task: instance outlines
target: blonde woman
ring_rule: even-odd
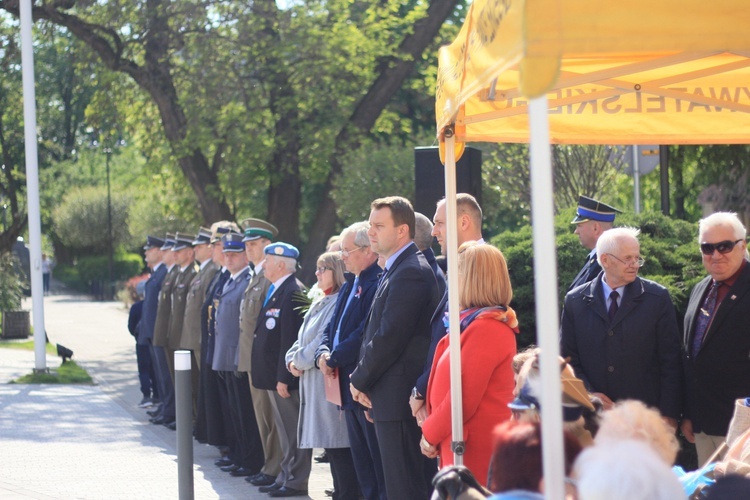
[[[505,258],[498,249],[486,244],[478,244],[472,241],[460,245],[458,256],[458,278],[461,325],[460,343],[461,347],[465,453],[463,462],[479,480],[487,478],[489,461],[493,450],[492,431],[497,424],[510,418],[511,412],[507,405],[513,399],[514,375],[512,364],[516,349],[517,319],[509,304],[513,295]],[[429,457],[440,456],[441,468],[454,463],[451,448],[451,417],[449,339],[447,334],[438,344],[431,369],[426,401],[429,415],[422,424],[423,437],[421,443],[423,454]]]

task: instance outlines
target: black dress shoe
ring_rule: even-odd
[[[162,425],[166,422],[164,418],[160,416],[159,417],[155,417],[150,419],[149,421],[153,424],[158,425]]]
[[[257,470],[252,470],[242,467],[230,472],[230,475],[236,477],[246,477],[253,476],[257,475]]]
[[[259,489],[260,492],[265,493],[269,493],[273,492],[282,488],[282,485],[279,484],[274,482],[274,483],[270,485],[262,486]]]
[[[214,464],[219,467],[222,467],[233,464],[232,460],[226,457],[222,457],[220,458],[215,460]]]
[[[176,421],[172,421],[170,422],[164,423],[164,426],[171,430],[176,431]]]
[[[231,472],[240,469],[240,466],[235,464],[231,464],[231,465],[221,467],[220,469],[225,472]]]
[[[276,477],[264,473],[260,473],[255,476],[246,478],[246,480],[255,486],[268,486],[275,483]]]
[[[320,463],[328,463],[329,461],[329,457],[328,457],[326,452],[324,450],[321,454],[314,457],[315,462]]]
[[[269,493],[269,496],[274,497],[284,497],[307,496],[309,493],[305,490],[299,490],[291,488],[285,486]]]

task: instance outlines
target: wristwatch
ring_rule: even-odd
[[[412,388],[411,397],[415,399],[416,400],[424,400],[424,396],[421,395],[418,391],[416,387]]]

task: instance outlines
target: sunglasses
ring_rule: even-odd
[[[716,243],[700,243],[700,249],[703,254],[708,256],[713,254],[715,250],[722,254],[726,254],[732,251],[736,244],[742,241],[742,238],[734,241],[727,240]]]

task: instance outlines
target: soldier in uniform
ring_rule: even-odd
[[[187,293],[181,338],[179,348],[191,351],[191,372],[193,384],[193,393],[194,411],[197,415],[197,408],[199,389],[199,377],[201,329],[201,307],[205,300],[209,284],[220,268],[212,261],[212,248],[210,244],[211,232],[209,228],[201,227],[199,232],[192,244],[196,261],[199,265],[199,269],[189,284]]]
[[[240,338],[238,362],[238,370],[247,373],[254,411],[263,446],[265,462],[259,474],[247,477],[247,481],[256,486],[267,486],[273,484],[280,471],[282,453],[277,429],[274,420],[270,397],[267,391],[259,389],[252,385],[251,374],[251,361],[253,341],[259,313],[270,284],[264,275],[263,262],[265,258],[264,249],[278,234],[277,228],[268,222],[258,219],[249,218],[243,221],[245,251],[250,263],[254,265],[254,273],[245,291],[240,311]]]
[[[179,273],[179,268],[175,263],[175,253],[171,251],[175,244],[175,234],[167,233],[165,244],[161,247],[163,263],[167,266],[167,273],[160,289],[153,338],[153,344],[156,348],[155,369],[162,404],[158,412],[149,420],[155,424],[168,425],[175,421],[174,387],[171,372],[173,372],[173,360],[168,357],[166,352],[169,322],[171,312],[171,296],[174,283]]]
[[[219,384],[219,396],[222,401],[222,408],[228,408],[232,427],[234,431],[234,442],[229,445],[235,451],[233,467],[224,468],[233,475],[248,477],[258,474],[264,462],[263,450],[253,409],[248,380],[244,373],[237,371],[237,356],[240,332],[239,327],[240,305],[251,275],[242,234],[230,233],[222,237],[225,266],[230,273],[230,278],[225,284],[218,298],[219,302],[216,311],[214,348],[212,369],[218,373],[223,382]]]
[[[570,223],[576,225],[575,233],[579,238],[581,245],[590,250],[584,265],[569,287],[568,292],[580,285],[587,283],[597,277],[602,269],[598,262],[596,250],[596,244],[601,234],[605,231],[612,228],[616,213],[621,213],[621,211],[594,199],[580,195],[576,218]]]
[[[176,277],[172,288],[171,303],[171,312],[169,316],[166,352],[167,358],[170,362],[170,375],[174,384],[174,368],[173,363],[175,350],[179,349],[182,333],[185,307],[189,285],[196,273],[192,242],[195,236],[177,232],[175,239],[175,245],[172,249],[175,261],[175,266],[179,271]],[[169,429],[176,430],[176,422],[170,422],[165,424]]]

